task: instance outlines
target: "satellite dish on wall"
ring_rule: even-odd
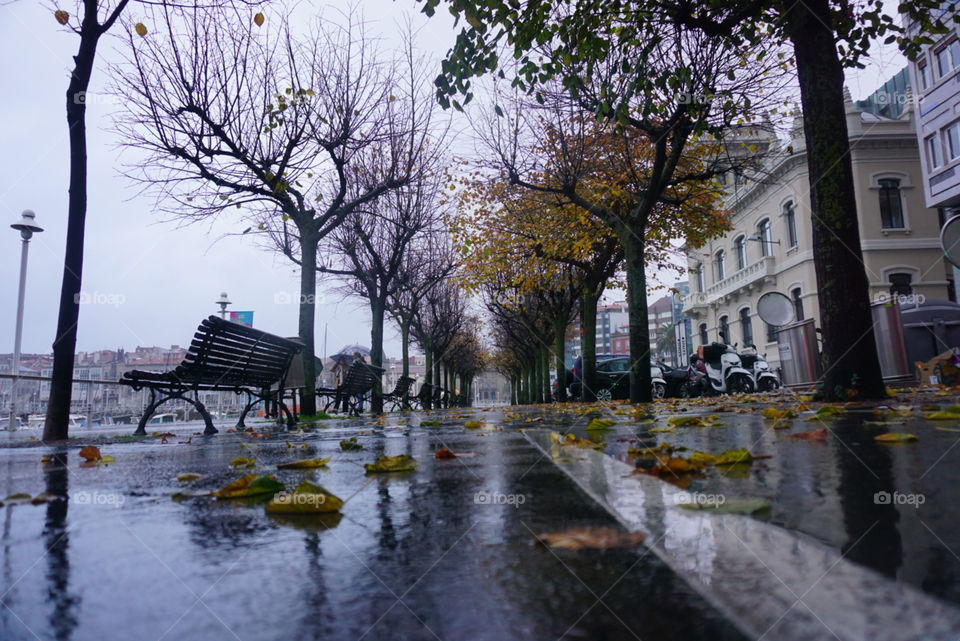
[[[789,324],[795,320],[795,311],[793,303],[787,296],[779,292],[769,292],[760,297],[757,304],[757,312],[761,319],[767,323],[774,326],[781,326]]]
[[[947,221],[942,230],[940,236],[941,247],[947,260],[956,267],[960,268],[960,214]]]

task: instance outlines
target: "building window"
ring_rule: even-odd
[[[716,253],[715,257],[715,261],[717,278],[717,282],[722,281],[725,277],[725,252],[721,249]]]
[[[705,289],[704,274],[704,269],[702,263],[697,265],[695,271],[697,291],[703,293]]]
[[[799,321],[804,319],[803,304],[801,294],[801,288],[798,287],[791,290],[791,297],[793,302],[795,315],[795,321]]]
[[[767,343],[771,343],[776,341],[776,336],[777,326],[772,325],[768,323],[765,323],[766,331],[766,339]]]
[[[880,188],[879,193],[881,220],[883,229],[901,229],[905,227],[904,222],[902,204],[900,190],[900,181],[895,179],[881,179],[878,182]]]
[[[917,73],[922,90],[925,91],[931,86],[930,70],[929,66],[925,62],[917,66]]]
[[[708,342],[707,324],[702,322],[699,326],[699,338],[702,345],[706,345]]]
[[[960,41],[954,40],[946,46],[935,53],[938,76],[942,79],[954,69],[960,65]]]
[[[945,129],[945,134],[948,159],[952,161],[960,157],[960,121],[954,123]]]
[[[926,139],[926,146],[931,170],[938,168],[943,164],[943,160],[941,151],[939,135],[934,134]]]
[[[765,257],[772,255],[772,238],[771,225],[769,219],[765,219],[760,222],[757,228],[759,241],[761,246],[761,255]]]
[[[794,206],[793,202],[788,202],[784,205],[783,210],[784,220],[786,228],[788,245],[790,247],[795,247],[798,243],[796,224],[796,218]]]
[[[908,273],[894,273],[889,275],[890,289],[890,294],[893,296],[908,296],[912,294],[912,275]]]
[[[725,315],[719,318],[718,334],[720,342],[725,343],[729,342],[729,318]]]
[[[747,264],[746,251],[746,242],[744,236],[740,236],[734,241],[737,265],[737,269],[741,270],[745,268]]]
[[[752,322],[749,308],[743,308],[739,313],[742,332],[743,346],[746,347],[753,344],[753,339]]]

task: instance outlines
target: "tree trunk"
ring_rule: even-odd
[[[440,360],[435,353],[433,366],[434,368],[434,379],[436,382],[435,384],[436,388],[440,388],[442,391],[442,381],[441,377],[440,372],[441,365]],[[440,409],[442,406],[442,394],[437,404],[437,409]]]
[[[581,303],[581,372],[579,372],[581,379],[581,396],[580,400],[588,402],[596,401],[596,319],[599,296],[592,291],[584,294]]]
[[[409,377],[409,338],[410,322],[408,319],[404,319],[400,324],[402,349],[402,377]]]
[[[536,359],[533,364],[533,398],[529,400],[532,403],[543,403],[543,382],[547,379],[547,375],[543,368],[543,353],[545,348],[536,350]]]
[[[383,368],[383,337],[385,306],[385,301],[374,296],[370,296],[371,318],[371,365],[378,368]],[[376,376],[371,396],[371,411],[373,415],[383,414],[383,397],[382,376]]]
[[[432,395],[433,397],[432,380],[433,354],[428,344],[424,349],[425,359],[425,372],[423,386],[427,387],[429,393],[423,398],[422,407],[427,410],[432,409]]]
[[[533,383],[535,378],[533,374],[534,370],[537,366],[537,361],[538,357],[535,351],[532,360],[528,365],[526,369],[526,374],[524,384],[525,389],[524,398],[524,404],[531,404],[535,402],[534,387]]]
[[[316,263],[318,239],[312,233],[305,233],[301,228],[300,233],[301,267],[299,311],[299,336],[304,345],[302,353],[304,378],[304,389],[301,401],[301,414],[307,416],[316,415],[316,396],[315,333]]]
[[[557,400],[564,403],[567,399],[566,390],[565,344],[566,322],[557,321],[555,332],[555,353],[557,377]]]
[[[541,403],[548,403],[552,401],[552,396],[550,372],[550,348],[546,344],[541,351],[541,357],[542,377],[540,393]]]
[[[887,397],[878,358],[869,303],[869,284],[862,256],[843,92],[844,77],[832,29],[823,26],[832,24],[829,0],[811,0],[793,5],[788,14],[788,27],[794,48],[803,113],[811,194],[813,243],[826,369],[819,395],[823,400],[880,399]]]
[[[518,377],[515,375],[510,377],[510,405],[518,405]]]
[[[650,371],[650,345],[648,325],[648,312],[646,296],[646,287],[643,234],[632,234],[628,232],[620,236],[626,254],[627,297],[629,321],[629,339],[631,360],[630,383],[630,403],[652,402],[652,383]]]
[[[66,244],[56,336],[53,345],[53,364],[52,379],[43,435],[44,442],[68,439],[75,348],[79,317],[79,302],[82,284],[86,209],[87,205],[87,176],[86,111],[85,98],[92,72],[101,31],[95,3],[87,2],[85,6],[80,42],[66,96],[66,108],[70,153],[70,168]]]

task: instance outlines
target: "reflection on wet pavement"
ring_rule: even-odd
[[[283,434],[255,439],[233,433],[166,446],[150,440],[100,445],[117,462],[81,469],[75,446],[45,465],[39,459],[52,450],[42,446],[0,450],[0,492],[66,495],[70,500],[3,506],[4,530],[0,547],[1,639],[250,639],[329,638],[370,639],[671,639],[741,639],[741,635],[660,561],[643,550],[552,551],[535,543],[532,534],[580,525],[615,525],[615,521],[515,431],[464,431],[461,421],[438,428],[362,426],[361,452],[340,453],[338,443],[358,427],[343,425],[304,434]],[[239,456],[256,458],[256,471],[270,473],[289,486],[307,477],[347,501],[341,516],[302,517],[266,515],[261,501],[171,500],[174,492],[214,490],[250,470],[230,470],[229,462]],[[378,455],[411,454],[420,464],[415,472],[368,477],[361,466]],[[275,470],[275,464],[302,457],[304,450],[286,446],[309,443],[311,456],[333,456],[327,470]],[[477,456],[436,461],[433,452],[442,446]],[[204,475],[182,487],[175,477],[185,471]]]

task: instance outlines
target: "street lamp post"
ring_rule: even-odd
[[[22,239],[20,272],[17,311],[15,331],[15,341],[12,368],[13,377],[11,391],[10,412],[8,430],[17,430],[16,408],[18,380],[20,372],[21,345],[22,335],[26,279],[29,241],[34,233],[38,233],[44,230],[35,223],[35,213],[30,210],[24,210],[20,221],[11,225],[12,228],[18,230]]]
[[[225,319],[226,307],[231,303],[226,292],[222,292],[219,299],[215,303],[220,306],[220,314],[222,319]]]

